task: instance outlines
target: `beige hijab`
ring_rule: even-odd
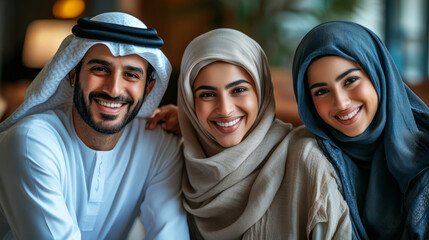
[[[178,95],[179,120],[184,140],[184,151],[186,168],[183,181],[184,207],[194,218],[195,223],[202,236],[207,239],[238,239],[264,215],[269,207],[283,179],[286,159],[286,149],[280,144],[292,128],[291,124],[285,124],[275,119],[275,107],[272,83],[267,59],[259,44],[241,32],[230,29],[217,29],[204,34],[193,40],[186,49],[182,61]],[[200,124],[195,114],[192,87],[194,81],[199,71],[205,66],[216,61],[221,61],[231,63],[242,67],[253,77],[258,92],[259,106],[257,119],[241,143],[229,148],[223,148],[215,140]]]

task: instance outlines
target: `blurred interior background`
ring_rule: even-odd
[[[68,35],[79,17],[90,16],[109,11],[120,11],[132,14],[144,22],[147,26],[155,28],[166,44],[161,48],[171,62],[173,69],[169,87],[161,104],[176,103],[176,88],[182,54],[188,43],[197,36],[210,30],[221,27],[227,27],[240,30],[259,42],[264,49],[270,61],[275,90],[277,116],[284,121],[292,123],[296,126],[301,124],[297,112],[297,108],[292,88],[291,67],[294,52],[301,38],[312,28],[320,23],[330,20],[349,20],[357,22],[371,29],[379,35],[388,47],[404,79],[411,88],[415,92],[429,105],[429,4],[427,0],[19,0],[15,1],[0,0],[0,122],[10,115],[23,101],[26,88],[48,60],[55,52],[62,40]],[[128,239],[138,239],[145,231],[137,220]]]
[[[295,49],[305,33],[318,24],[330,20],[349,20],[357,22],[375,31],[387,45],[404,79],[425,102],[429,105],[429,62],[429,20],[428,15],[429,5],[427,0],[154,0],[24,0],[14,1],[0,0],[0,118],[5,119],[23,101],[25,89],[47,61],[55,52],[63,38],[71,32],[71,28],[79,17],[90,16],[109,11],[120,11],[129,13],[141,19],[147,26],[155,28],[166,44],[161,48],[171,62],[173,69],[170,85],[161,104],[176,103],[176,87],[181,57],[186,46],[195,37],[214,28],[227,27],[240,30],[259,42],[267,54],[271,65],[275,90],[278,117],[295,125],[300,124],[293,92],[290,70]]]

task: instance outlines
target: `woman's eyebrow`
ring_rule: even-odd
[[[327,86],[327,84],[323,82],[318,82],[320,83],[316,83],[309,87],[309,91],[310,90],[314,88],[325,86]]]
[[[225,88],[226,89],[233,87],[240,84],[245,83],[250,84],[250,82],[246,80],[242,79],[238,79],[240,80],[237,80],[233,82],[226,85]]]
[[[250,84],[250,82],[246,80],[242,79],[240,79],[235,81],[231,83],[230,83],[225,86],[225,89],[229,89],[230,88],[238,85],[244,83]],[[200,90],[211,90],[216,91],[217,89],[216,87],[204,85],[202,85],[198,87],[193,91],[196,92]]]
[[[344,78],[348,74],[355,71],[360,71],[360,69],[358,68],[350,68],[350,69],[342,73],[335,78],[336,83],[337,82]],[[314,88],[321,87],[329,85],[327,84],[322,82],[320,83],[316,83],[310,86],[310,90]]]
[[[198,87],[193,91],[196,92],[200,90],[211,90],[216,91],[217,89],[217,88],[210,86],[204,85],[202,85]]]
[[[350,69],[344,72],[338,76],[336,77],[336,81],[339,81],[340,80],[350,73],[355,71],[359,71],[361,70],[357,68],[353,68],[351,69]]]
[[[361,70],[357,68],[354,68],[350,69],[344,72],[338,76],[337,76],[335,80],[338,81],[339,81],[349,74],[350,73],[355,71],[359,71]],[[309,87],[310,90],[317,87],[327,86],[327,84],[322,82],[318,83],[316,83]]]

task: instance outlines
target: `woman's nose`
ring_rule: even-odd
[[[218,102],[218,111],[221,115],[226,116],[228,116],[232,113],[234,109],[234,105],[232,101],[229,96],[220,96]]]
[[[347,92],[342,90],[339,90],[335,92],[334,97],[334,103],[337,108],[341,110],[343,110],[347,109],[351,101],[349,97]]]

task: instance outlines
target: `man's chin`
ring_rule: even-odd
[[[86,121],[87,125],[97,132],[99,133],[106,134],[114,134],[119,132],[125,127],[126,123],[125,119],[115,115],[108,115],[104,116],[104,115],[100,118],[92,118],[86,119],[89,121]],[[110,118],[114,118],[110,121],[108,116],[113,116]]]
[[[100,114],[102,121],[114,121],[120,117],[118,115],[102,114],[102,113]]]
[[[112,126],[105,126],[95,125],[95,124],[91,126],[92,128],[93,129],[98,132],[104,134],[109,134],[107,135],[115,134],[121,131],[125,126],[121,125],[123,124]]]

